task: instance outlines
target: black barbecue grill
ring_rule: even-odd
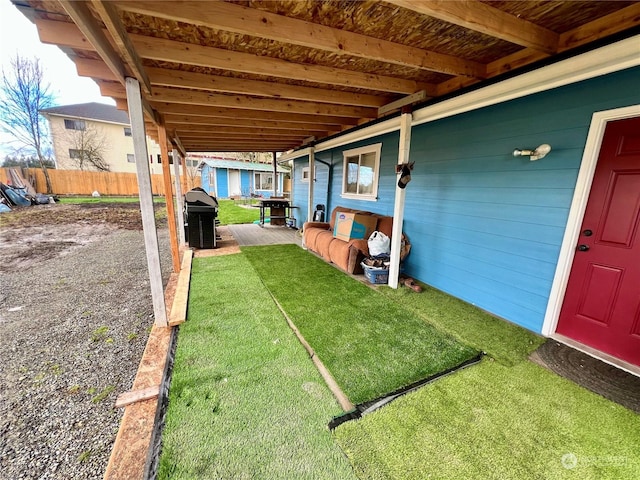
[[[185,233],[189,246],[202,249],[216,248],[216,224],[220,222],[217,220],[218,208],[218,203],[215,197],[209,195],[201,188],[197,187],[185,193]]]

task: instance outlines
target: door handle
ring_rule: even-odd
[[[581,244],[576,248],[580,251],[588,251],[590,247],[589,246],[584,244]]]

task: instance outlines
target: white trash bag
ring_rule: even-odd
[[[390,239],[387,235],[383,233],[378,231],[374,231],[371,235],[368,240],[369,256],[374,257],[381,255],[390,255]]]

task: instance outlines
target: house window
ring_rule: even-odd
[[[310,177],[309,171],[309,167],[303,167],[301,175],[301,182],[304,183],[309,183],[309,175]]]
[[[67,129],[76,130],[85,130],[85,122],[82,120],[64,119],[65,128]]]
[[[130,163],[135,163],[135,155],[133,154],[127,154],[127,162]]]
[[[160,164],[162,163],[162,158],[161,154],[157,154],[157,163]]]
[[[78,149],[69,149],[69,155],[70,159],[81,159],[82,157],[82,150]]]
[[[124,135],[128,137],[131,137],[132,135],[131,127],[124,127]]]
[[[363,200],[376,200],[377,196],[380,158],[381,148],[382,144],[380,143],[343,152],[344,161],[343,168],[343,178],[342,197],[347,198],[355,198]]]
[[[273,174],[265,172],[255,172],[254,176],[255,184],[255,190],[273,190]]]

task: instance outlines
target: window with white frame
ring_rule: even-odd
[[[255,190],[273,190],[273,174],[266,172],[255,172],[254,176],[255,186]]]
[[[309,183],[310,174],[310,170],[309,167],[304,167],[302,168],[301,177],[301,182],[304,183]]]
[[[343,178],[342,197],[347,198],[355,198],[363,200],[376,200],[377,196],[380,159],[381,148],[382,144],[380,143],[342,152],[344,160],[343,169]]]

